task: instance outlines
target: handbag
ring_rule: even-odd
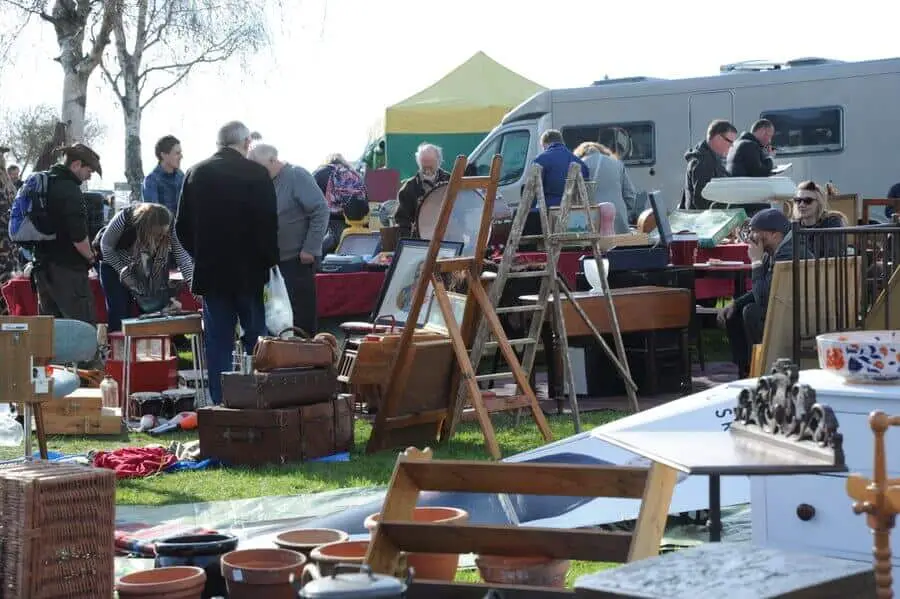
[[[326,341],[319,339],[311,339],[303,330],[296,327],[291,327],[282,331],[276,336],[260,337],[254,349],[254,367],[257,371],[266,372],[278,369],[312,367],[326,367],[334,364],[334,355],[331,345]],[[289,332],[293,332],[298,336],[290,337],[283,336]]]

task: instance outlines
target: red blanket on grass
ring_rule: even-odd
[[[98,452],[93,456],[93,466],[114,470],[118,479],[145,477],[160,473],[177,462],[177,457],[162,447],[148,447],[144,448],[128,447],[108,452],[104,451]]]

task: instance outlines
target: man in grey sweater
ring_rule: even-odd
[[[280,257],[280,269],[286,284],[292,305],[294,325],[313,336],[317,329],[315,275],[317,263],[321,256],[323,241],[328,224],[329,212],[324,196],[310,173],[303,168],[279,160],[277,148],[268,144],[256,144],[251,149],[248,157],[266,168],[272,178],[276,190],[278,217],[278,242]]]

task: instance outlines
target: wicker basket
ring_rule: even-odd
[[[2,595],[5,599],[47,599],[61,597],[69,599],[91,599],[112,597],[114,589],[115,474],[112,470],[98,469],[72,464],[28,462],[0,466],[0,527]]]

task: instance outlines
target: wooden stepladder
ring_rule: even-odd
[[[429,274],[420,278],[416,286],[407,318],[408,323],[417,323],[430,286],[433,290],[433,298],[442,313],[460,375],[461,383],[466,389],[484,435],[487,450],[494,459],[499,459],[501,455],[489,413],[483,402],[476,374],[477,365],[471,363],[468,346],[472,339],[479,318],[487,324],[536,423],[545,441],[552,441],[552,433],[529,382],[505,333],[490,299],[481,282],[482,262],[487,243],[503,158],[496,154],[488,176],[464,177],[467,161],[463,155],[457,158],[423,266],[421,272]],[[435,438],[443,422],[456,412],[456,396],[452,392],[446,409],[415,413],[399,414],[398,409],[403,393],[403,386],[415,330],[415,326],[405,326],[403,330],[380,408],[367,447],[368,453],[404,444],[405,439],[397,429],[434,423]],[[484,204],[473,256],[438,260],[438,254],[459,191],[485,189]],[[468,288],[466,305],[462,322],[457,322],[442,275],[463,272]]]
[[[608,356],[624,382],[630,403],[634,413],[640,410],[636,395],[637,387],[631,376],[614,302],[606,275],[602,266],[602,241],[604,236],[600,234],[591,209],[593,203],[582,175],[580,165],[571,163],[558,217],[555,223],[548,223],[546,205],[541,208],[543,237],[550,253],[550,262],[556,266],[563,246],[570,243],[585,242],[590,244],[593,259],[598,267],[602,291],[606,300],[615,352],[609,346],[575,298],[564,281],[557,276],[555,280],[552,299],[559,329],[565,331],[565,321],[561,301],[560,290]],[[569,396],[575,397],[575,381],[569,358],[567,334],[563,333],[559,338]],[[568,228],[572,209],[584,211],[587,231],[568,232]],[[544,202],[543,193],[538,200]]]

